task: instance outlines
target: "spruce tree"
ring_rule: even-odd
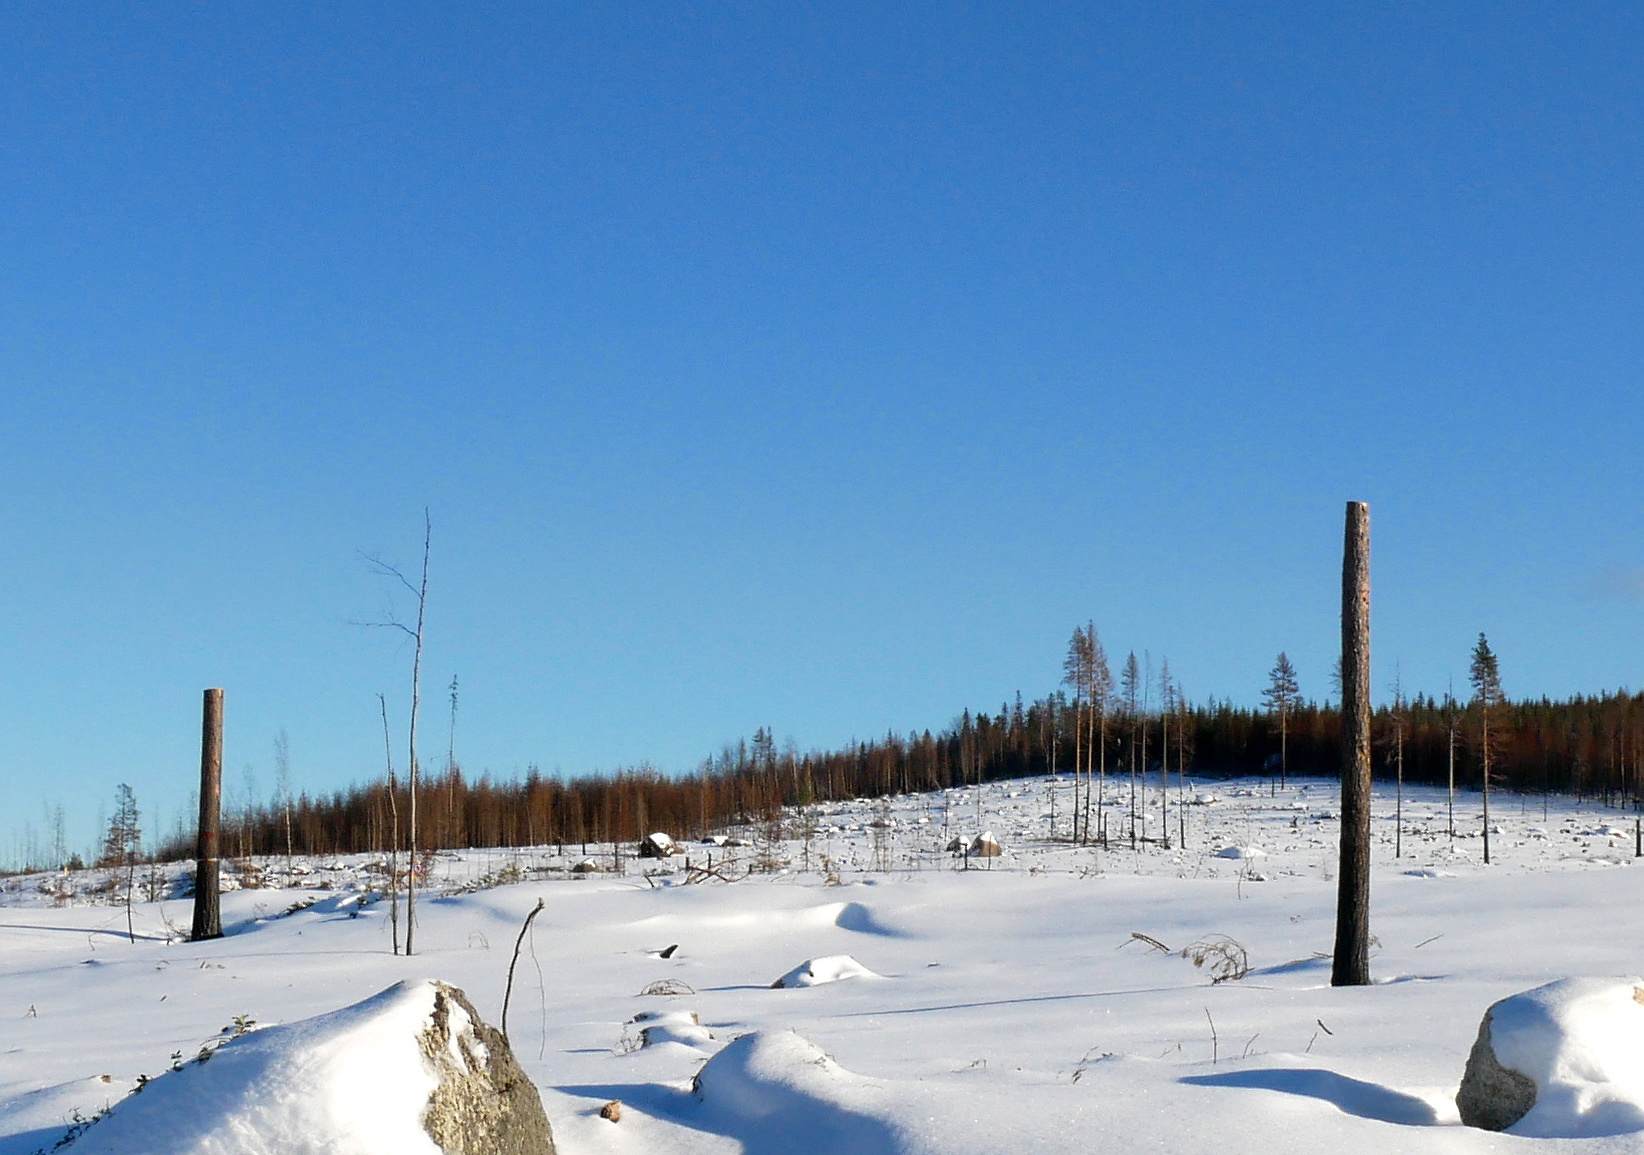
[[[1489,796],[1492,754],[1491,710],[1504,702],[1497,657],[1491,649],[1484,633],[1480,631],[1470,664],[1470,680],[1475,692],[1474,702],[1479,706],[1481,723],[1481,755],[1483,771],[1483,854],[1486,865],[1490,863],[1490,847]]]

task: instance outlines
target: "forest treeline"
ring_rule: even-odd
[[[1091,706],[1059,692],[1037,701],[1006,703],[996,713],[967,711],[939,733],[892,734],[829,751],[779,750],[768,730],[720,751],[687,775],[668,775],[646,767],[564,780],[531,770],[515,780],[471,779],[456,765],[423,776],[419,793],[417,846],[435,848],[634,842],[655,829],[694,839],[736,824],[768,820],[786,806],[921,791],[1072,770],[1075,761],[1113,777],[1158,770],[1162,760],[1199,778],[1253,774],[1338,775],[1341,714],[1332,703],[1286,702],[1281,769],[1280,712],[1215,701],[1194,706],[1167,692],[1163,711],[1117,699],[1104,709],[1101,727]],[[1617,693],[1559,701],[1504,702],[1490,710],[1491,787],[1523,792],[1565,792],[1623,806],[1639,798],[1644,769],[1644,694]],[[380,779],[327,795],[301,795],[224,814],[223,849],[226,855],[351,853],[386,849],[397,819],[403,847],[408,806],[403,779],[394,798]],[[1419,695],[1375,712],[1376,777],[1392,779],[1401,760],[1404,781],[1443,784],[1454,774],[1457,789],[1481,788],[1481,709]],[[191,836],[181,830],[158,849],[162,857],[191,857]]]

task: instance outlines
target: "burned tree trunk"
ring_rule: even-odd
[[[197,941],[222,937],[219,883],[219,850],[224,691],[218,688],[204,690],[203,700],[200,802],[197,842],[197,859],[191,940]]]
[[[1371,981],[1368,967],[1371,769],[1369,516],[1367,503],[1349,502],[1346,508],[1343,569],[1342,618],[1342,746],[1340,864],[1336,932],[1331,982],[1333,986],[1366,985]]]

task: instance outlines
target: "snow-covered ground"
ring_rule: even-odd
[[[1442,790],[1406,789],[1401,857],[1395,858],[1392,790],[1377,789],[1372,964],[1376,987],[1332,990],[1325,958],[1333,936],[1336,789],[1332,782],[1217,782],[1168,792],[1170,841],[1128,842],[1129,783],[1109,786],[1108,850],[1049,840],[1050,782],[1038,780],[818,808],[787,820],[778,843],[767,828],[728,831],[733,844],[684,848],[739,882],[688,881],[683,859],[624,861],[623,871],[571,875],[575,862],[613,863],[610,846],[467,852],[436,858],[412,959],[392,955],[378,856],[261,861],[223,901],[226,938],[202,945],[181,941],[190,907],[166,878],[133,910],[138,942],[126,940],[126,910],[95,891],[104,875],[10,877],[0,892],[0,1155],[49,1150],[67,1129],[227,1033],[334,1011],[408,977],[455,983],[496,1023],[515,935],[537,897],[547,900],[520,964],[508,1021],[519,1060],[538,1086],[564,1153],[1123,1151],[1644,1151],[1644,1132],[1574,1139],[1493,1135],[1459,1126],[1453,1098],[1486,1006],[1559,977],[1638,974],[1644,949],[1631,815],[1557,800],[1494,798],[1491,867],[1482,866],[1478,794],[1459,795],[1452,840]],[[1248,975],[1219,982],[1217,951],[1197,965],[1181,952],[1223,936],[1248,953]],[[1006,853],[963,863],[943,848],[990,829]],[[1055,789],[1059,836],[1068,837],[1069,779]],[[1146,839],[1159,839],[1161,794],[1149,788]],[[773,990],[774,980],[804,970],[833,980]],[[620,1123],[597,1115],[612,1098],[624,1103]],[[755,859],[775,870],[739,877]]]

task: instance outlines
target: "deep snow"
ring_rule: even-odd
[[[1186,849],[1149,842],[1103,850],[1047,841],[1048,782],[1041,780],[818,809],[810,843],[689,849],[694,859],[786,858],[791,872],[685,886],[680,863],[628,862],[626,875],[567,876],[583,849],[471,852],[439,859],[437,881],[454,892],[421,905],[416,958],[389,954],[387,903],[361,901],[371,859],[312,859],[287,878],[281,860],[263,862],[265,880],[291,885],[224,895],[225,939],[207,944],[166,941],[168,924],[187,924],[187,902],[140,903],[137,944],[124,940],[124,909],[83,902],[81,879],[9,879],[0,914],[0,1155],[52,1147],[76,1112],[88,1117],[243,1018],[286,1023],[347,1006],[401,978],[440,978],[460,986],[496,1022],[514,934],[539,895],[547,900],[517,974],[509,1025],[520,1061],[537,1084],[564,1153],[1089,1151],[1641,1151],[1640,1132],[1581,1139],[1492,1135],[1459,1126],[1452,1099],[1486,1006],[1564,976],[1630,974],[1644,951],[1630,815],[1504,796],[1493,801],[1492,868],[1478,863],[1478,796],[1462,795],[1457,815],[1473,837],[1448,838],[1442,792],[1406,791],[1404,857],[1394,860],[1390,792],[1377,790],[1372,988],[1330,989],[1326,959],[1333,926],[1334,784],[1302,781],[1272,796],[1265,781],[1191,788]],[[1179,952],[1218,933],[1249,949],[1249,975],[1218,984]],[[883,979],[771,990],[774,975],[843,954]],[[989,828],[999,833],[1005,856],[961,865],[940,848]],[[1058,834],[1067,837],[1067,779],[1058,784]],[[1146,837],[1159,837],[1159,791],[1153,788]],[[624,1101],[621,1123],[597,1116],[609,1099]]]

